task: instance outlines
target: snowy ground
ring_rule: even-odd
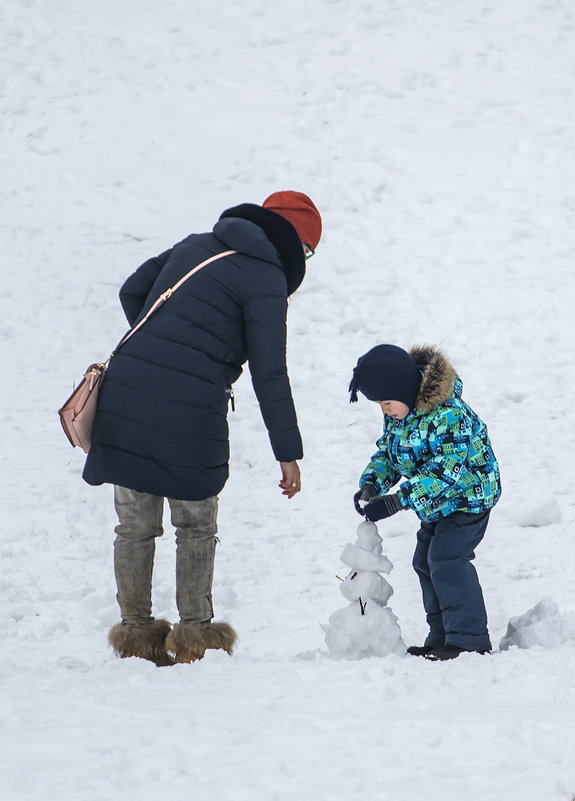
[[[163,0],[103,0],[90,4],[60,0],[3,0],[0,12],[2,259],[0,306],[2,456],[0,797],[5,801],[146,801],[166,795],[175,801],[347,801],[351,798],[403,801],[570,801],[575,791],[575,635],[572,314],[575,284],[575,8],[569,0],[419,0],[410,4],[391,0]],[[218,616],[232,623],[241,637],[234,657],[212,652],[199,664],[162,669],[140,660],[117,660],[106,645],[107,630],[117,619],[111,561],[114,518],[110,487],[90,488],[81,481],[82,454],[68,447],[55,412],[89,361],[106,356],[125,329],[116,290],[136,265],[193,231],[208,230],[223,208],[285,188],[307,191],[322,211],[326,235],[289,310],[289,367],[305,445],[302,493],[288,503],[276,487],[279,477],[247,376],[237,384],[237,411],[232,417],[232,476],[223,494],[214,593]],[[345,602],[339,592],[340,554],[358,526],[350,498],[379,433],[380,413],[365,401],[349,406],[346,386],[357,357],[374,344],[440,343],[463,376],[466,398],[487,421],[502,469],[504,492],[477,558],[496,648],[511,620],[548,598],[530,646],[440,665],[401,655],[342,662],[330,658],[321,626]],[[407,644],[420,643],[426,634],[417,581],[410,565],[417,519],[408,513],[379,526],[384,553],[393,561],[391,605]],[[173,538],[168,525],[156,561],[155,613],[174,619]]]

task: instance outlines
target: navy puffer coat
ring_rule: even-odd
[[[217,260],[194,275],[122,346],[110,363],[100,395],[92,439],[83,474],[88,484],[110,483],[169,498],[197,501],[217,494],[227,481],[229,453],[227,414],[231,386],[242,372],[242,366],[248,359],[252,380],[276,460],[285,462],[301,459],[303,452],[286,366],[286,321],[287,299],[304,277],[303,247],[292,225],[280,215],[255,205],[245,204],[224,212],[211,233],[191,235],[165,253],[144,263],[122,286],[119,297],[131,327],[144,315],[159,295],[207,257],[232,248],[239,253]]]

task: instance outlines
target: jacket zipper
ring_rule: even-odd
[[[235,412],[235,398],[234,391],[233,387],[226,389],[227,394],[228,392],[229,397],[229,401],[231,401],[231,407],[233,412]]]

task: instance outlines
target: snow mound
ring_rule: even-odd
[[[538,602],[535,606],[521,615],[510,619],[507,630],[499,645],[500,650],[507,650],[512,646],[525,649],[535,646],[550,648],[557,647],[571,639],[575,639],[575,626],[560,614],[557,604],[551,599],[547,597]]]
[[[526,504],[514,515],[514,519],[517,524],[523,527],[543,527],[561,522],[562,517],[560,507],[558,503],[555,499],[546,499],[536,503],[531,502]]]

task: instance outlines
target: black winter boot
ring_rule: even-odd
[[[418,656],[426,656],[436,649],[436,646],[430,645],[426,645],[422,646],[411,646],[407,648],[407,653],[411,655]]]
[[[430,660],[437,661],[444,661],[456,658],[462,653],[476,653],[481,655],[490,654],[489,650],[480,651],[463,649],[456,646],[446,645],[441,648],[437,648],[430,651],[425,657]]]
[[[425,658],[435,661],[444,661],[456,658],[462,653],[463,649],[449,645],[442,646],[444,647],[431,649],[425,656]]]

